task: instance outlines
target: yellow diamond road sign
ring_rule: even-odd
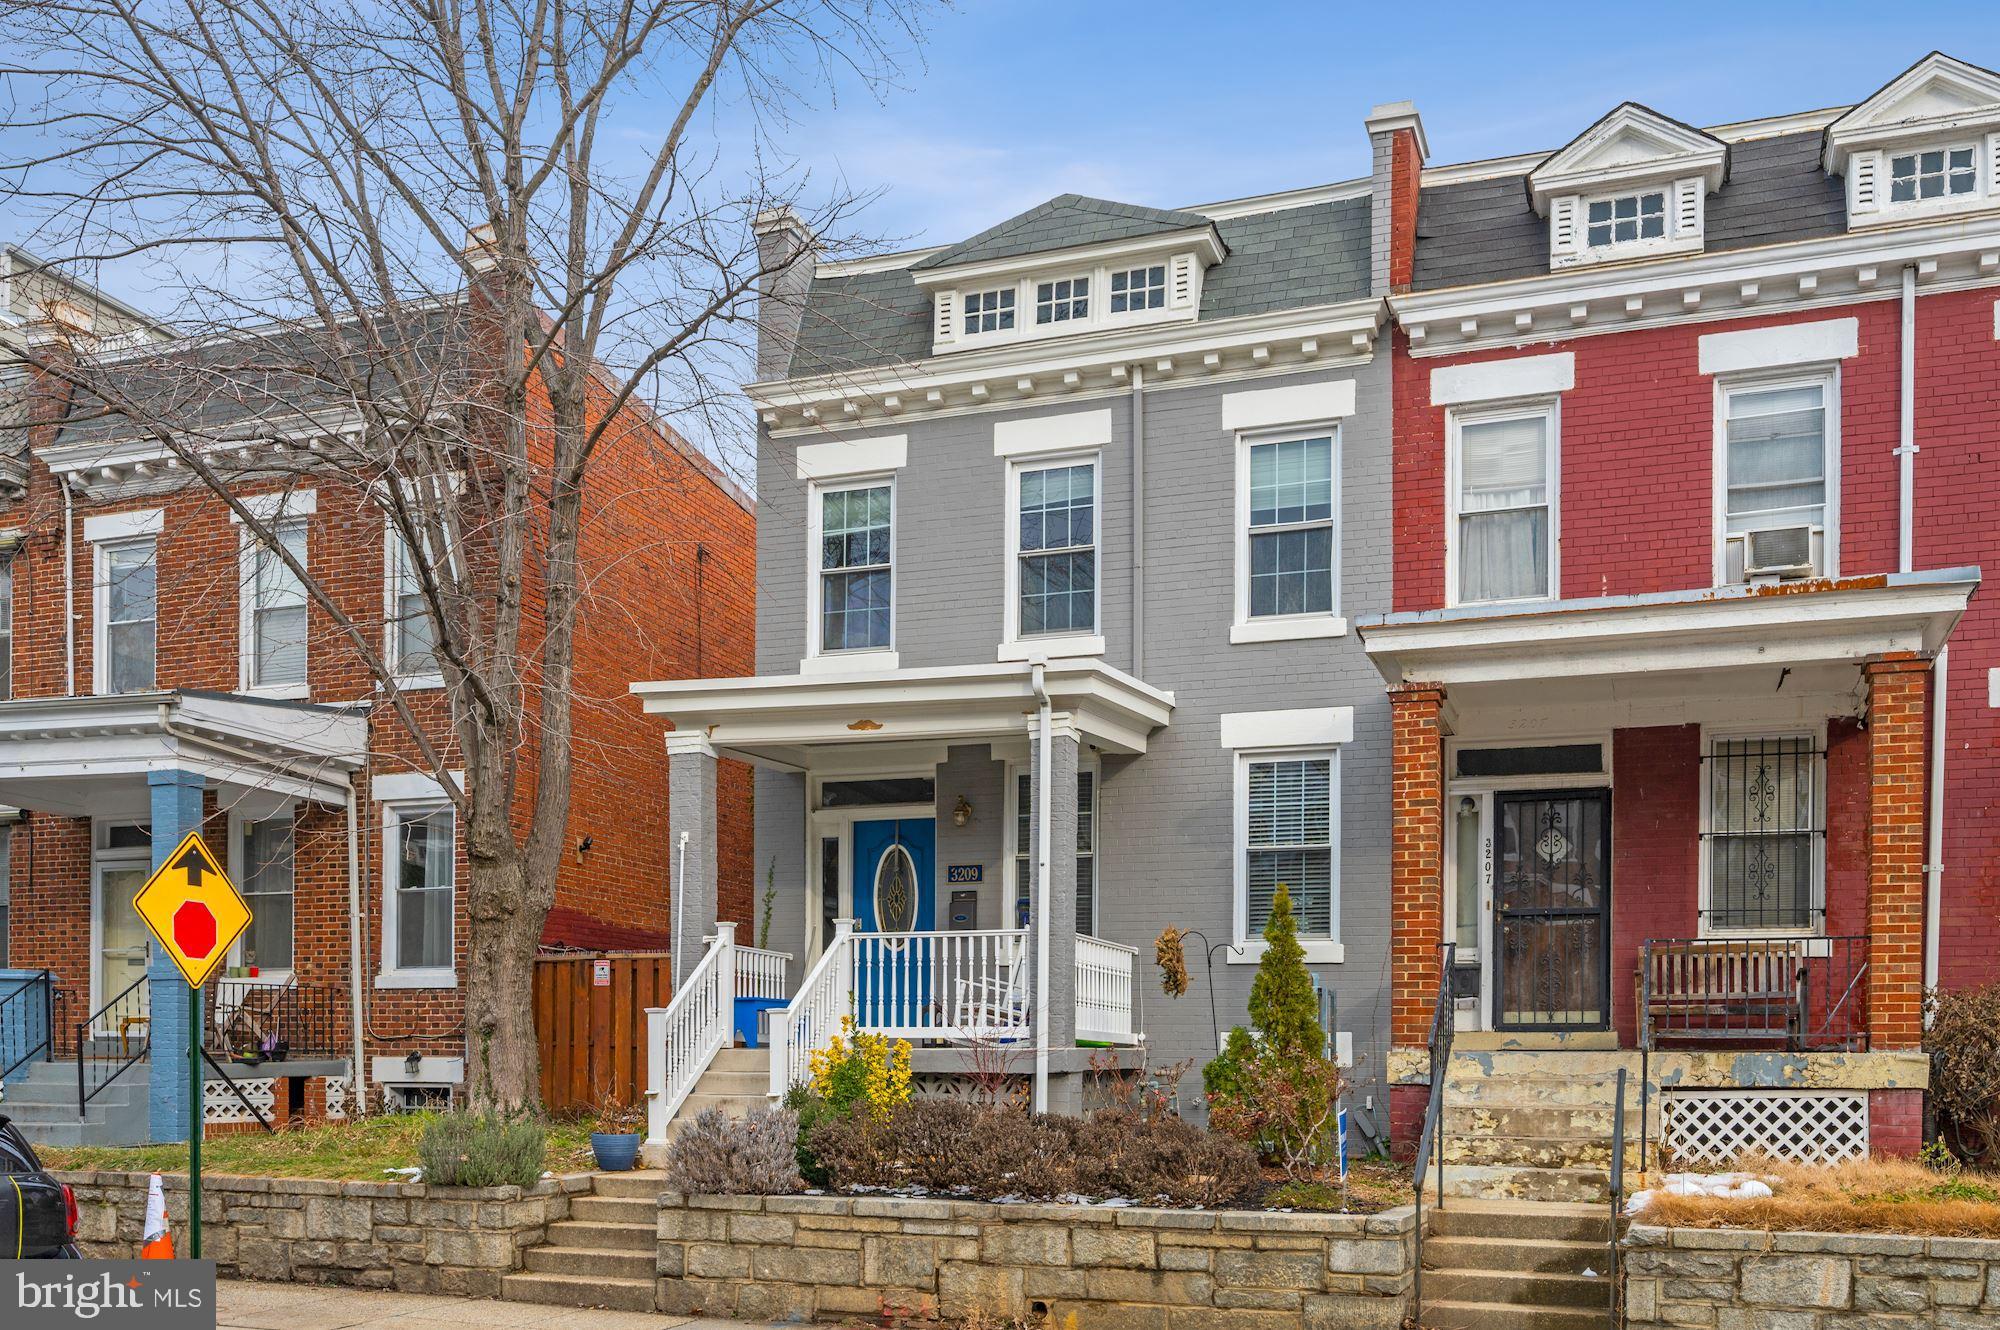
[[[135,910],[193,988],[203,985],[251,921],[251,911],[198,833],[190,833],[152,874],[133,899]]]

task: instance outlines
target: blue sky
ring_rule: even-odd
[[[854,93],[801,122],[791,144],[817,175],[836,170],[855,188],[882,188],[865,228],[901,246],[954,241],[1060,192],[1072,191],[1161,206],[1190,204],[1360,176],[1368,169],[1362,120],[1374,104],[1408,97],[1420,107],[1436,164],[1559,146],[1621,100],[1638,100],[1675,117],[1708,124],[1857,101],[1934,47],[1990,67],[2000,64],[2000,11],[1985,3],[1567,5],[1419,3],[1184,3],[1179,0],[969,0],[933,19],[928,43],[881,102]]]

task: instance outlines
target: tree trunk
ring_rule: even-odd
[[[554,895],[551,883],[542,888],[530,882],[525,861],[517,851],[494,859],[469,855],[468,911],[471,918],[466,980],[466,1085],[474,1108],[483,1111],[518,1112],[535,1110],[540,1104],[540,1058],[532,1004],[533,966],[547,905],[539,902]]]

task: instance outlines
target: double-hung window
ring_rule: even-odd
[[[387,815],[384,937],[386,970],[409,977],[433,977],[449,985],[454,960],[454,903],[455,899],[454,816],[450,806],[390,805]]]
[[[1454,465],[1452,469],[1454,600],[1458,604],[1551,598],[1555,593],[1556,518],[1555,513],[1555,407],[1541,407],[1453,417]]]
[[[294,879],[294,821],[290,815],[242,825],[241,855],[242,891],[251,908],[251,921],[238,946],[241,963],[258,967],[260,971],[288,971],[293,967]]]
[[[1824,860],[1824,756],[1816,736],[1801,733],[1710,738],[1705,756],[1704,844],[1706,894],[1703,921],[1708,932],[1793,932],[1813,930],[1819,922]]]
[[[1892,203],[1908,203],[1938,199],[1971,196],[1977,192],[1976,148],[1966,145],[1894,155],[1890,159],[1890,199]]]
[[[307,565],[307,522],[302,518],[286,518],[272,524],[273,545],[262,544],[245,532],[245,686],[257,689],[292,689],[307,683],[306,596],[304,584],[279,552],[279,548],[300,566]]]
[[[98,643],[104,657],[100,673],[105,691],[115,693],[148,691],[156,686],[155,662],[157,623],[156,542],[151,538],[107,542],[99,547],[102,619]]]
[[[891,485],[885,482],[819,491],[818,614],[820,652],[888,649],[892,644],[893,495]]]
[[[1015,472],[1018,491],[1016,543],[1017,626],[1020,637],[1095,633],[1097,629],[1097,465],[1092,461],[1070,461],[1020,468]]]
[[[1726,579],[1773,569],[1823,570],[1825,534],[1829,529],[1830,454],[1833,435],[1831,379],[1820,377],[1801,381],[1757,383],[1723,387],[1723,534],[1727,554]]]
[[[1332,614],[1334,605],[1334,438],[1330,434],[1247,444],[1247,563],[1241,618],[1260,619]]]
[[[407,543],[393,529],[387,535],[388,565],[387,613],[389,617],[387,646],[391,668],[401,680],[432,680],[438,673],[435,624],[423,592],[419,568]]]
[[[0,556],[0,700],[12,698],[11,673],[13,626],[14,579],[11,557]]]
[[[1238,794],[1242,840],[1238,848],[1239,913],[1243,940],[1255,947],[1269,921],[1277,888],[1286,887],[1301,940],[1333,940],[1337,923],[1336,882],[1336,755],[1331,752],[1238,754]]]

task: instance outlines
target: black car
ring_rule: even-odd
[[[75,1239],[77,1208],[72,1188],[54,1178],[43,1166],[28,1141],[4,1114],[0,1114],[0,1259],[41,1258],[80,1259]]]

